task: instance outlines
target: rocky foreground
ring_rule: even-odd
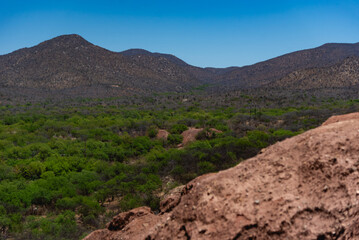
[[[359,239],[359,113],[332,117],[321,126],[297,136],[278,143],[265,149],[257,156],[241,163],[235,167],[218,173],[209,174],[196,178],[185,186],[174,191],[161,202],[161,214],[155,215],[145,206],[118,215],[108,225],[107,229],[98,230],[87,236],[85,240],[120,239],[236,239]]]

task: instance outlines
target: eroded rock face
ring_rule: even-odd
[[[166,195],[165,195],[160,203],[160,209],[162,213],[169,212],[180,203],[181,197],[185,188],[185,186],[181,185],[183,186],[179,186],[173,189]]]
[[[150,208],[146,207],[139,207],[130,211],[122,213],[114,217],[112,221],[107,225],[107,229],[103,229],[95,231],[89,235],[83,240],[87,240],[112,239],[110,240],[119,239],[123,240],[138,239],[144,239],[148,234],[147,232],[148,228],[152,226],[159,221],[160,216],[154,215]]]
[[[147,214],[135,217],[119,231],[97,230],[85,239],[238,239],[359,239],[359,135],[359,119],[353,115],[346,115],[335,121],[273,145],[255,157],[241,163],[235,167],[221,172],[204,175],[195,179],[189,183],[174,197],[170,208],[164,207],[159,215],[152,214],[148,209]],[[98,237],[99,231],[113,232],[110,238],[105,235]],[[143,222],[147,223],[145,228]]]

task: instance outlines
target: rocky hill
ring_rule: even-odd
[[[359,113],[333,117],[319,127],[266,148],[257,156],[241,163],[235,167],[221,172],[204,175],[193,180],[183,187],[176,189],[161,202],[161,213],[153,214],[148,207],[138,208],[118,215],[108,225],[107,229],[97,230],[85,238],[86,240],[111,239],[246,239],[359,239],[359,162],[358,158],[359,146]]]

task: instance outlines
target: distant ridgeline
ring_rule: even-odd
[[[189,65],[180,59],[172,55],[149,52],[141,49],[133,49],[122,52],[112,52],[90,43],[78,35],[64,35],[41,43],[35,47],[21,49],[6,55],[0,56],[0,101],[42,101],[48,98],[59,99],[85,97],[90,98],[96,98],[159,94],[164,93],[186,93],[200,89],[208,93],[226,92],[233,95],[231,92],[246,89],[272,89],[285,91],[289,89],[307,91],[328,89],[337,93],[342,93],[343,89],[358,88],[358,71],[359,44],[326,44],[316,48],[291,53],[249,66],[224,68],[201,68]]]

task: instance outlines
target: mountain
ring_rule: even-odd
[[[328,67],[341,61],[348,57],[355,56],[359,57],[359,43],[353,44],[344,44],[333,43],[329,44],[325,44],[319,47],[311,49],[303,50],[287,54],[262,62],[257,63],[253,65],[237,68],[233,68],[229,71],[221,75],[218,80],[221,84],[232,87],[258,87],[269,84],[274,81],[278,80],[295,71],[298,71],[306,69],[321,68]]]
[[[142,56],[149,56],[166,59],[167,60],[177,65],[182,66],[189,66],[187,63],[173,55],[170,54],[154,53],[148,51],[143,49],[131,49],[121,52],[120,53],[125,56],[135,57]]]
[[[357,182],[359,178],[357,153],[359,149],[358,133],[359,112],[335,117],[329,119],[321,126],[294,137],[277,143],[263,150],[257,156],[242,162],[230,169],[197,177],[186,185],[178,188],[163,198],[160,204],[160,214],[155,214],[147,207],[136,208],[115,216],[105,229],[96,230],[83,239],[85,240],[146,239],[238,239],[359,239],[359,220],[358,189]]]
[[[312,68],[300,70],[295,71],[282,78],[271,83],[271,87],[278,87],[288,89],[297,89],[306,90],[315,88],[316,89],[324,88],[351,87],[359,86],[359,57],[349,57],[338,63],[334,65],[328,67]]]
[[[168,54],[154,53],[141,49],[132,49],[121,52],[113,52],[92,44],[76,34],[63,35],[41,43],[34,47],[21,49],[11,53],[0,56],[0,97],[17,96],[36,96],[40,98],[51,97],[55,95],[73,97],[104,97],[151,94],[161,92],[187,92],[192,89],[207,84],[208,91],[223,92],[247,88],[275,87],[307,89],[330,87],[348,87],[357,86],[357,57],[359,57],[359,43],[353,44],[326,44],[317,48],[304,50],[291,53],[249,66],[224,68],[203,68],[192,66],[175,56]]]
[[[198,81],[192,74],[184,70],[180,65],[176,64],[164,57],[149,54],[143,55],[131,55],[112,52],[92,44],[88,42],[78,35],[64,35],[44,42],[34,47],[22,49],[6,55],[0,56],[0,86],[5,87],[17,87],[56,90],[69,89],[79,87],[100,87],[115,88],[124,93],[154,91],[165,91],[187,89],[191,86],[196,85]]]

